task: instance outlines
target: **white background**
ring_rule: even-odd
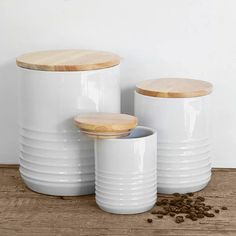
[[[105,50],[115,52],[123,57],[121,82],[122,90],[122,112],[133,114],[133,92],[136,82],[146,79],[175,76],[206,80],[214,84],[215,90],[212,96],[212,131],[214,146],[213,165],[219,167],[236,167],[236,33],[236,0],[230,0],[19,0],[0,0],[0,7],[0,141],[0,163],[17,163],[17,105],[16,86],[18,78],[15,63],[15,57],[23,53],[40,50],[73,48]]]

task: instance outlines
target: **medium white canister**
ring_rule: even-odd
[[[136,117],[130,116],[125,114],[91,113],[79,115],[75,120],[77,126],[88,135],[96,138],[95,141],[95,175],[96,201],[99,207],[103,210],[111,213],[122,214],[132,214],[139,213],[150,210],[155,204],[157,196],[157,185],[156,154],[157,148],[156,131],[150,128],[137,126],[136,128],[137,121]]]
[[[119,67],[120,59],[117,55],[106,52],[83,50],[59,50],[57,51],[45,51],[26,54],[17,58],[16,62],[20,69],[21,75],[19,81],[19,117],[20,139],[20,170],[21,176],[28,187],[37,192],[46,194],[68,196],[88,194],[94,193],[95,178],[94,175],[94,141],[85,136],[74,126],[73,121],[74,116],[86,112],[120,112],[120,104]]]
[[[138,117],[140,125],[148,126],[157,130],[158,139],[157,140],[157,161],[158,193],[172,193],[177,192],[181,193],[192,192],[200,190],[206,186],[210,180],[211,176],[211,152],[209,128],[209,95],[212,90],[212,84],[204,81],[188,79],[166,78],[168,79],[157,79],[143,81],[136,85],[135,100],[135,115]]]

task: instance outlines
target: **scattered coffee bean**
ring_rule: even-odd
[[[205,212],[206,211],[209,211],[211,208],[208,206],[204,207]]]
[[[218,209],[213,210],[213,206],[205,204],[206,199],[205,198],[201,196],[197,196],[195,197],[193,193],[182,194],[178,193],[175,193],[171,196],[166,197],[159,197],[157,202],[156,203],[156,209],[155,209],[150,213],[152,214],[156,214],[158,218],[162,219],[166,215],[170,217],[174,217],[175,222],[179,224],[180,223],[184,222],[185,217],[186,218],[190,219],[193,221],[197,221],[198,219],[202,219],[205,217],[216,217],[214,216],[216,215],[209,211],[211,210],[215,213],[220,213],[220,210]],[[227,210],[227,206],[222,206],[221,209],[223,210]]]
[[[184,222],[184,220],[183,216],[176,216],[175,221],[176,223],[180,223]]]
[[[162,199],[161,202],[162,205],[167,205],[168,201],[168,199]]]
[[[197,199],[203,202],[205,201],[205,198],[200,196],[198,196]]]
[[[212,213],[206,212],[203,214],[207,217],[213,217],[216,216]]]
[[[197,218],[204,218],[204,214],[197,214]]]
[[[148,218],[147,221],[148,223],[152,223],[154,221],[152,219]]]
[[[186,201],[186,203],[190,204],[191,202],[192,204],[193,200],[188,198]]]

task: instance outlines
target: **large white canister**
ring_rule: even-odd
[[[27,186],[34,191],[46,194],[66,196],[81,195],[94,193],[95,180],[94,167],[94,141],[83,134],[76,128],[73,122],[73,118],[77,115],[86,112],[120,112],[120,102],[119,69],[120,57],[112,53],[86,50],[59,50],[57,51],[45,51],[26,54],[17,58],[16,62],[20,69],[21,75],[19,81],[19,111],[20,145],[20,170],[21,176]]]
[[[151,127],[157,130],[157,184],[159,193],[172,193],[177,192],[181,193],[192,192],[200,190],[206,186],[210,180],[211,176],[211,147],[209,125],[209,95],[212,90],[212,85],[207,82],[198,80],[186,79],[169,78],[165,79],[148,80],[140,82],[136,87],[135,98],[135,114],[138,119],[140,125]]]

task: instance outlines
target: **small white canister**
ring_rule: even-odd
[[[199,191],[207,185],[211,177],[211,146],[209,130],[209,95],[212,90],[212,84],[204,81],[188,79],[166,78],[168,79],[145,80],[136,85],[135,100],[135,115],[138,117],[140,125],[148,126],[157,130],[158,137],[157,142],[157,178],[158,192],[170,194],[176,192],[182,193]]]
[[[106,52],[83,50],[59,50],[57,51],[45,51],[26,54],[17,58],[17,64],[20,68],[21,77],[19,80],[19,117],[20,139],[20,170],[21,176],[28,187],[37,192],[53,195],[70,196],[88,194],[94,193],[95,180],[94,167],[94,141],[81,133],[73,124],[73,120],[74,116],[88,111],[101,112],[120,112],[120,102],[119,67],[120,59],[117,55]]]
[[[90,136],[95,137],[95,156],[96,202],[101,209],[108,212],[118,214],[134,214],[144,212],[150,210],[155,204],[157,196],[157,192],[156,147],[157,143],[155,130],[145,127],[139,126],[135,128],[137,121],[136,117],[131,116],[124,114],[107,114],[102,113],[90,114],[79,115],[75,120],[78,127],[84,132]]]

